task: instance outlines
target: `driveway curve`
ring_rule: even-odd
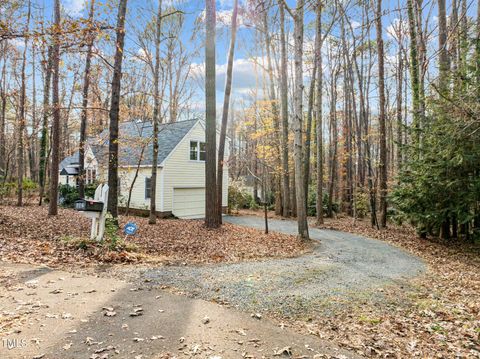
[[[393,284],[404,285],[406,280],[422,273],[427,268],[421,260],[396,247],[383,242],[348,233],[310,228],[310,236],[316,242],[312,252],[296,258],[278,259],[230,264],[220,264],[200,266],[172,266],[147,270],[142,274],[154,283],[173,287],[200,298],[229,303],[245,310],[264,311],[271,311],[290,316],[300,315],[313,307],[327,310],[333,298],[344,299],[361,296],[379,296],[379,287]],[[264,223],[262,218],[246,216],[227,216],[223,220],[239,225],[263,229]],[[289,220],[269,220],[269,230],[295,235],[298,231],[296,222]]]

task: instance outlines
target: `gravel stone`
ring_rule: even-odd
[[[195,297],[231,304],[241,309],[257,312],[268,311],[290,316],[300,315],[313,308],[327,310],[333,298],[342,299],[363,296],[382,296],[381,287],[390,284],[406,284],[406,280],[425,272],[426,266],[422,260],[398,248],[381,241],[343,232],[310,228],[310,237],[316,242],[312,253],[295,258],[278,259],[230,264],[218,264],[199,266],[169,266],[145,270],[142,275],[156,285],[164,285],[176,288]],[[269,230],[295,235],[297,230],[296,222],[289,220],[277,220],[269,219]],[[264,224],[263,218],[244,216],[240,217],[226,216],[224,220],[235,224],[262,229]]]

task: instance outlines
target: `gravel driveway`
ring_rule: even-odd
[[[342,299],[355,298],[362,296],[381,296],[381,286],[392,284],[404,285],[406,279],[416,276],[425,270],[425,265],[420,259],[386,243],[347,233],[329,230],[322,230],[310,228],[310,237],[317,241],[312,253],[295,258],[279,259],[231,264],[220,264],[200,266],[173,266],[147,270],[142,275],[156,284],[170,286],[200,298],[229,303],[245,310],[264,311],[271,311],[290,316],[301,315],[313,307],[318,310],[328,310],[330,304],[341,305]],[[288,220],[269,220],[269,230],[292,234],[296,234],[296,222]],[[259,217],[229,217],[224,217],[225,221],[240,225],[263,229],[263,219]]]

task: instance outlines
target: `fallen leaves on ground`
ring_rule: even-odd
[[[74,265],[78,268],[100,263],[134,263],[149,262],[160,263],[204,263],[233,262],[271,257],[288,257],[298,255],[307,250],[307,246],[294,236],[276,233],[265,234],[261,231],[226,223],[220,229],[206,229],[202,221],[196,220],[158,219],[156,225],[148,225],[148,218],[119,216],[120,227],[131,221],[136,222],[139,228],[137,235],[126,240],[125,250],[109,250],[108,245],[100,245],[87,239],[90,232],[90,220],[74,210],[59,208],[58,216],[48,216],[47,207],[31,206],[22,207],[0,206],[0,257],[5,261],[47,265],[53,267]],[[119,237],[124,238],[123,234],[119,230]]]
[[[308,250],[308,246],[294,236],[273,232],[266,234],[261,230],[225,223],[218,229],[206,229],[202,220],[195,220],[159,219],[156,225],[148,225],[148,218],[130,217],[119,217],[122,225],[130,221],[136,222],[140,229],[138,233],[131,241],[150,254],[155,254],[165,256],[173,263],[203,263],[234,262],[275,257],[291,257],[296,256]]]
[[[321,228],[336,230],[357,234],[387,242],[420,257],[428,266],[427,272],[407,283],[380,288],[372,296],[359,296],[353,301],[348,301],[344,298],[331,299],[331,315],[309,315],[309,320],[295,320],[292,324],[302,332],[319,336],[324,339],[335,341],[344,347],[367,357],[406,358],[480,358],[480,246],[458,241],[445,241],[437,238],[425,239],[418,238],[413,227],[389,224],[388,228],[379,231],[371,227],[368,219],[354,221],[352,217],[340,217],[332,219],[327,218]],[[263,212],[244,210],[239,214],[263,216]],[[269,218],[282,219],[270,211]],[[311,218],[310,225],[314,226],[315,221]]]
[[[412,227],[391,225],[386,229],[379,231],[370,227],[369,220],[358,220],[354,223],[352,218],[345,217],[334,219],[327,219],[322,227],[353,233],[384,241],[399,247],[423,259],[428,266],[427,273],[411,281],[411,286],[390,286],[379,290],[378,297],[383,299],[355,303],[356,308],[338,312],[335,317],[318,319],[313,326],[318,333],[328,339],[335,339],[350,349],[354,349],[369,357],[397,357],[480,358],[480,246],[458,241],[444,241],[437,238],[427,240],[419,238]]]

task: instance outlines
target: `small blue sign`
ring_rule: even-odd
[[[136,232],[138,228],[136,224],[132,222],[128,222],[125,226],[124,229],[124,233],[127,235],[134,235]]]

